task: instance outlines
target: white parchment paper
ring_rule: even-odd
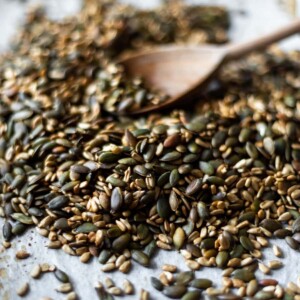
[[[180,270],[188,270],[181,255],[176,252],[160,251],[152,261],[150,268],[144,268],[134,263],[131,273],[127,275],[117,272],[106,274],[100,271],[101,266],[95,258],[89,264],[82,264],[77,257],[70,257],[62,251],[51,250],[46,247],[47,239],[40,237],[33,227],[26,234],[13,240],[11,249],[4,251],[1,245],[2,235],[0,233],[0,299],[7,300],[19,299],[14,290],[23,282],[30,281],[30,291],[24,299],[37,300],[46,296],[56,300],[65,299],[64,295],[54,291],[60,284],[52,274],[43,274],[39,280],[30,279],[29,272],[36,263],[46,263],[54,264],[69,275],[77,293],[82,300],[90,300],[97,299],[94,286],[97,281],[103,281],[106,276],[112,277],[117,286],[122,286],[123,279],[127,278],[134,284],[136,291],[135,295],[124,297],[119,299],[138,299],[141,288],[148,290],[152,299],[166,299],[163,295],[152,288],[150,282],[150,277],[160,275],[160,266],[165,263],[176,264]],[[291,18],[277,0],[221,0],[211,1],[192,0],[185,2],[192,3],[221,4],[226,6],[232,11],[232,28],[230,34],[234,42],[244,41],[275,29],[291,21]],[[9,45],[9,40],[13,34],[22,23],[28,5],[34,3],[41,3],[46,5],[48,13],[54,18],[58,18],[76,13],[80,7],[80,0],[48,0],[32,1],[0,0],[0,51],[4,51]],[[260,276],[266,278],[271,277],[276,279],[283,285],[290,281],[296,282],[300,272],[300,254],[290,249],[279,240],[271,240],[270,245],[277,243],[284,252],[284,268],[273,272],[267,276],[257,272]],[[209,278],[220,285],[221,279],[221,271],[216,268],[204,268],[197,272],[197,277]],[[281,44],[283,48],[290,49],[300,49],[300,38],[296,36]],[[131,3],[144,7],[149,7],[159,4],[158,0],[127,0],[123,2]],[[25,249],[32,255],[28,259],[21,261],[16,261],[15,252],[20,249]],[[264,253],[263,261],[267,262],[276,258],[270,247]],[[0,229],[4,221],[0,218]]]

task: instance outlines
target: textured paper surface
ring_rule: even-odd
[[[47,239],[40,237],[33,228],[24,235],[13,240],[11,249],[4,251],[0,250],[0,299],[7,300],[19,299],[14,290],[23,282],[30,281],[30,292],[24,299],[37,300],[47,296],[57,300],[66,298],[63,294],[59,294],[55,290],[60,284],[53,274],[43,274],[39,280],[30,279],[29,272],[36,263],[46,263],[54,264],[64,271],[69,274],[76,292],[82,300],[88,300],[98,299],[93,287],[98,280],[103,281],[106,276],[112,277],[117,286],[121,287],[124,279],[129,279],[134,285],[136,289],[135,295],[121,298],[119,299],[139,299],[139,293],[141,288],[148,290],[151,295],[151,299],[167,299],[151,287],[150,277],[160,275],[160,266],[165,263],[176,264],[180,270],[188,270],[181,255],[174,251],[170,252],[160,251],[153,260],[150,268],[144,268],[134,263],[132,270],[127,276],[119,272],[105,274],[99,270],[101,266],[96,259],[87,264],[82,264],[77,257],[70,257],[62,251],[51,250],[46,247]],[[213,3],[226,5],[232,10],[233,26],[230,34],[234,42],[243,41],[256,36],[260,33],[267,33],[289,22],[291,18],[278,4],[276,0],[241,0],[213,1],[186,1],[192,3]],[[15,0],[0,0],[0,17],[1,21],[0,32],[0,52],[8,47],[8,41],[10,37],[20,24],[25,13],[26,4]],[[260,277],[275,278],[282,284],[292,281],[296,282],[297,278],[300,274],[300,257],[299,252],[292,251],[283,243],[278,240],[271,240],[270,244],[276,243],[283,249],[284,255],[282,261],[285,266],[281,270],[273,271],[271,275],[263,276],[261,272],[257,272]],[[78,0],[46,0],[41,2],[47,5],[48,12],[55,18],[60,18],[65,14],[73,14],[81,6]],[[198,278],[209,278],[216,282],[221,283],[221,271],[216,268],[204,268],[196,273]],[[293,37],[283,44],[284,48],[295,49],[300,49],[299,37]],[[25,249],[31,254],[30,258],[20,261],[16,261],[15,252],[21,249]],[[152,0],[126,1],[145,7],[155,5],[160,1]],[[263,261],[267,262],[276,258],[270,247],[264,253]],[[0,229],[4,221],[0,218]],[[0,243],[1,245],[2,234],[0,234]]]

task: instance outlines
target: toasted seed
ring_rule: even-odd
[[[206,289],[212,287],[212,281],[208,279],[200,278],[195,278],[197,279],[193,279],[189,284],[189,286],[199,289]]]
[[[54,272],[55,277],[60,281],[64,283],[69,283],[69,276],[64,272],[58,269],[57,268]]]
[[[119,268],[119,270],[123,273],[128,273],[130,271],[131,265],[131,261],[129,260],[127,261],[124,262],[124,264],[123,262]]]
[[[25,259],[29,257],[30,255],[27,251],[23,250],[18,250],[20,251],[17,251],[15,256],[16,256],[17,259]]]
[[[35,279],[39,278],[39,277],[41,273],[42,272],[41,267],[38,263],[37,265],[35,265],[32,269],[30,273],[30,276]]]
[[[175,286],[170,286],[164,287],[163,292],[164,295],[170,298],[175,299],[181,298],[186,292],[187,290],[186,286],[182,285],[173,285]]]
[[[185,239],[185,234],[184,230],[180,227],[178,227],[175,232],[173,238],[173,242],[176,249],[179,250],[184,245]]]
[[[150,261],[148,255],[141,251],[137,250],[132,250],[131,253],[132,258],[137,262],[142,265],[147,267],[148,265],[149,267]]]
[[[140,296],[139,300],[149,300],[149,292],[143,289],[141,289]]]
[[[26,283],[21,284],[17,289],[16,291],[19,296],[22,297],[26,296],[29,291],[29,285],[26,281]]]
[[[130,281],[126,279],[123,282],[123,288],[124,292],[126,295],[130,295],[134,294],[134,287]]]
[[[196,290],[194,291],[190,291],[185,294],[181,299],[184,300],[197,300],[202,298],[200,298],[201,296],[201,292]]]
[[[9,241],[12,237],[12,225],[8,222],[6,221],[3,226],[2,229],[3,236],[6,241]]]
[[[21,213],[15,213],[11,214],[11,217],[15,220],[19,221],[21,223],[28,225],[32,225],[33,223],[33,222],[32,218]]]
[[[285,237],[285,240],[288,246],[293,249],[296,250],[299,248],[299,244],[296,240],[289,236]]]
[[[110,206],[113,213],[118,211],[122,205],[123,203],[123,197],[122,192],[120,188],[121,187],[117,187],[113,189],[111,197],[111,201]]]
[[[112,249],[118,252],[120,252],[127,248],[128,245],[131,239],[131,235],[129,233],[125,233],[114,240],[112,244]]]
[[[186,285],[194,279],[194,275],[193,271],[184,271],[186,272],[181,272],[177,274],[176,279],[176,284],[179,285]]]
[[[66,297],[66,300],[76,300],[77,298],[77,296],[75,292],[74,291],[69,293],[68,293]]]
[[[162,291],[164,287],[160,280],[156,279],[158,278],[152,277],[150,279],[151,284],[156,290],[161,291]]]
[[[283,265],[284,264],[280,261],[276,260],[271,260],[273,261],[269,261],[268,266],[270,269],[278,269],[282,267]]]
[[[300,232],[300,216],[293,222],[292,231],[294,233]]]
[[[233,274],[233,278],[243,280],[241,281],[247,282],[252,281],[250,280],[255,279],[254,274],[251,272],[247,270],[243,269],[239,269],[235,270],[232,274]]]
[[[274,255],[278,257],[282,257],[282,253],[283,254],[281,249],[276,245],[274,245],[273,248]]]
[[[253,297],[255,295],[258,290],[259,286],[258,287],[258,283],[256,279],[252,279],[248,284],[246,290],[246,295],[250,297]]]
[[[69,201],[68,197],[61,195],[59,196],[58,196],[51,200],[48,204],[49,209],[53,210],[60,209],[66,206]]]
[[[196,179],[194,180],[187,186],[186,191],[185,191],[187,195],[192,195],[196,193],[201,189],[202,181],[201,179]]]
[[[71,283],[65,283],[61,284],[58,288],[57,286],[56,291],[60,292],[61,293],[70,293],[73,289]]]
[[[177,271],[177,267],[175,265],[165,264],[162,266],[162,270],[169,272],[174,273]]]
[[[258,291],[255,295],[255,299],[264,300],[272,299],[274,298],[274,294],[271,292],[262,291]]]
[[[86,222],[88,223],[84,223],[76,228],[76,233],[87,233],[94,232],[98,230],[98,227],[96,226],[92,223]]]
[[[240,242],[243,247],[247,250],[249,251],[253,251],[254,249],[254,247],[250,239],[246,236],[241,236],[240,238]]]
[[[122,290],[120,288],[116,287],[111,287],[109,288],[108,289],[108,293],[113,294],[111,295],[115,295],[117,296],[122,295]]]

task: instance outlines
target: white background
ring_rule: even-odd
[[[152,289],[150,283],[150,276],[157,276],[161,273],[160,266],[165,263],[176,264],[180,270],[187,270],[183,259],[178,253],[162,251],[152,261],[151,268],[143,268],[135,264],[129,276],[118,272],[105,274],[100,271],[101,266],[95,259],[88,264],[81,264],[77,257],[70,257],[62,251],[50,250],[46,248],[47,239],[40,237],[32,228],[28,233],[14,240],[12,248],[4,252],[0,244],[0,299],[7,300],[18,299],[15,292],[16,286],[25,281],[29,281],[31,291],[25,299],[36,300],[46,296],[56,299],[64,299],[64,295],[55,292],[54,288],[60,284],[52,274],[44,274],[40,280],[34,280],[30,278],[29,273],[32,267],[37,263],[47,262],[56,265],[69,274],[76,291],[82,300],[89,299],[89,300],[98,299],[93,287],[98,280],[103,281],[106,276],[112,276],[117,286],[121,286],[123,279],[127,278],[133,282],[136,288],[136,294],[125,299],[139,299],[139,294],[141,287],[151,292],[151,299],[165,299],[160,293]],[[278,28],[290,22],[292,17],[278,0],[254,0],[200,1],[185,1],[191,3],[221,4],[227,6],[231,10],[233,24],[230,35],[233,42],[241,42]],[[0,0],[0,51],[7,49],[12,35],[22,23],[27,8],[25,2],[14,0]],[[285,256],[283,260],[285,267],[265,277],[272,277],[278,280],[282,285],[292,280],[296,282],[300,272],[300,258],[298,253],[289,249],[278,240],[269,242],[272,244],[277,243],[284,251]],[[41,2],[45,5],[50,16],[56,18],[60,18],[66,15],[74,14],[80,7],[80,0],[46,0],[42,1],[26,1],[32,3]],[[216,268],[204,268],[197,272],[197,277],[211,278],[215,282],[221,283],[221,272]],[[137,4],[142,7],[149,7],[159,4],[158,0],[127,0],[122,2]],[[297,36],[287,40],[282,46],[286,49],[300,49],[300,40]],[[17,261],[14,256],[17,249],[25,249],[32,255],[28,260]],[[269,248],[264,253],[263,261],[267,262],[275,257]],[[0,218],[0,229],[4,221]],[[257,274],[262,277],[262,273],[258,271]],[[0,242],[3,237],[0,233]]]

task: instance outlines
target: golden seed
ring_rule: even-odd
[[[16,293],[17,291],[17,293],[20,297],[24,297],[29,291],[29,284],[27,282],[22,284],[17,288]]]
[[[35,265],[32,269],[30,273],[30,276],[35,279],[39,278],[40,275],[42,271],[41,267],[38,263],[37,265]]]

